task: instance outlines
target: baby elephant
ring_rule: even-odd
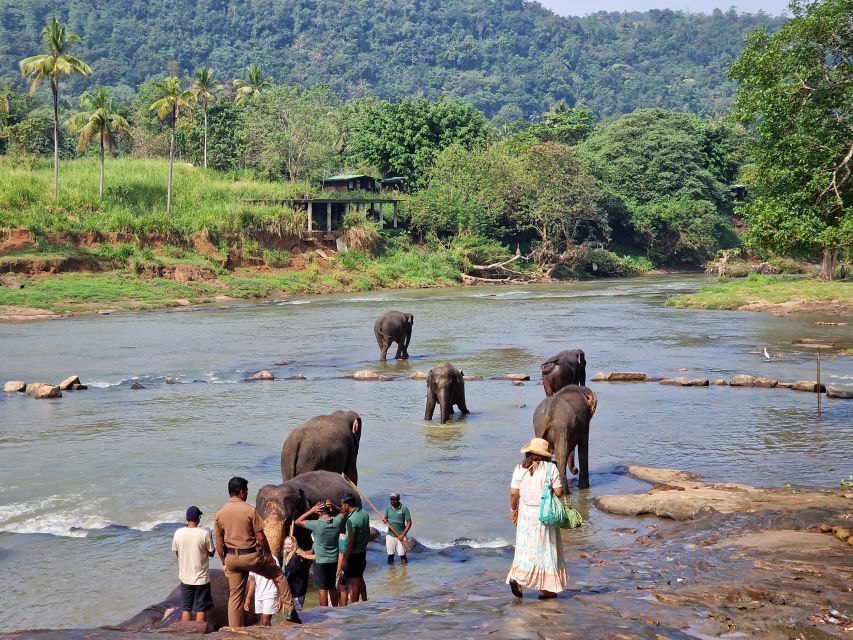
[[[453,412],[453,405],[457,406],[462,414],[470,413],[465,403],[464,383],[464,374],[449,363],[442,363],[430,371],[427,378],[427,398],[424,420],[432,420],[436,403],[440,404],[441,424],[445,424]]]

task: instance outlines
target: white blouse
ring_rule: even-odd
[[[520,499],[521,503],[531,506],[538,506],[540,503],[545,483],[545,477],[547,464],[543,462],[537,462],[532,475],[529,470],[524,468],[519,464],[515,469],[512,476],[511,485],[511,489],[518,489],[520,493]],[[551,464],[551,477],[550,486],[554,489],[563,487],[556,466]]]

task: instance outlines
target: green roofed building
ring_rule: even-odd
[[[371,176],[370,175],[339,175],[329,176],[322,178],[321,183],[322,191],[331,192],[341,192],[362,191],[377,192],[376,179]]]

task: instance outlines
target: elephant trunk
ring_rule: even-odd
[[[264,518],[264,533],[267,539],[272,555],[281,562],[282,558],[282,552],[284,536],[284,522],[278,514],[272,514]]]

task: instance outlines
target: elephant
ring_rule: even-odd
[[[329,415],[317,416],[308,420],[291,432],[283,444],[281,455],[281,465],[282,481],[287,481],[308,471],[323,470],[344,474],[354,482],[358,483],[357,458],[362,428],[362,419],[356,412],[339,410]]]
[[[280,485],[265,485],[259,489],[255,504],[257,512],[264,520],[264,531],[272,553],[280,562],[284,536],[289,534],[292,522],[318,502],[329,499],[338,505],[345,494],[350,493],[354,494],[358,505],[361,506],[361,499],[344,477],[338,473],[322,470],[304,472]],[[300,547],[306,549],[311,548],[311,533],[302,527],[294,527],[294,534]]]
[[[432,420],[436,404],[440,404],[441,424],[445,424],[453,412],[453,405],[457,406],[462,414],[468,414],[469,410],[466,405],[464,387],[464,373],[456,369],[449,363],[443,363],[429,371],[427,378],[427,399],[424,420]]]
[[[566,465],[570,455],[577,446],[580,471],[578,484],[579,488],[589,488],[588,451],[590,422],[597,408],[597,396],[586,386],[568,385],[543,400],[536,408],[533,418],[533,424],[536,437],[544,438],[550,443],[564,489],[567,488]]]
[[[544,388],[546,396],[550,396],[563,387],[570,384],[585,386],[586,382],[586,362],[584,352],[579,349],[562,351],[549,359],[540,366]]]
[[[145,631],[163,629],[180,621],[182,612],[182,599],[179,585],[173,589],[165,599],[156,604],[152,605],[125,621],[113,626],[103,627],[107,629],[119,629],[131,631]],[[214,607],[207,612],[208,629],[215,631],[228,624],[227,614],[229,594],[228,581],[221,569],[209,569]],[[254,624],[254,614],[248,614],[245,624]]]
[[[546,396],[550,396],[563,387],[570,384],[585,386],[586,382],[586,362],[584,352],[579,349],[562,351],[545,362],[540,367],[542,374],[543,385]],[[574,464],[574,451],[572,450],[569,456],[569,470],[575,475],[578,471]]]
[[[374,332],[376,340],[380,348],[380,360],[385,362],[387,351],[392,343],[396,342],[398,346],[395,359],[409,359],[408,349],[410,342],[414,315],[397,311],[390,311],[385,313],[377,319],[374,325]]]

